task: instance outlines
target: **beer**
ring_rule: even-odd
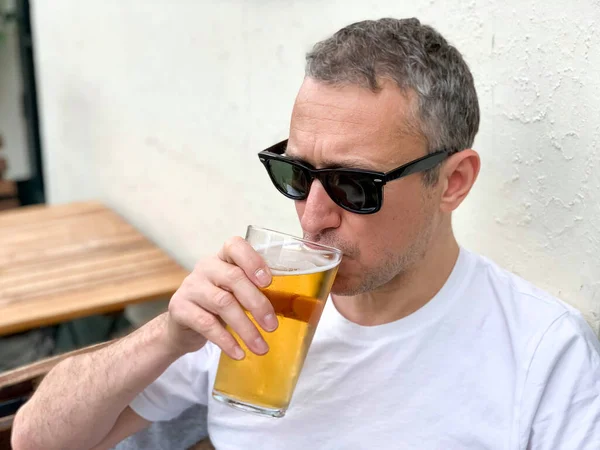
[[[222,353],[212,395],[219,400],[237,404],[240,407],[276,417],[283,416],[289,404],[307,353],[338,268],[339,258],[327,266],[304,270],[285,271],[272,269],[273,277],[272,285],[262,291],[272,303],[280,324],[274,332],[269,333],[262,330],[253,318],[247,313],[268,344],[270,349],[267,354],[259,356],[251,352],[235,332],[228,328],[246,352],[245,358],[239,362]]]

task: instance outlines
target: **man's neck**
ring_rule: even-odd
[[[333,295],[332,297],[336,308],[342,316],[354,323],[365,326],[375,326],[396,321],[413,313],[430,301],[446,282],[450,275],[458,258],[459,248],[453,234],[428,250],[424,258],[408,270],[397,276],[385,285],[376,290],[354,296],[345,297]]]

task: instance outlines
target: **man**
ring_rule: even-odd
[[[352,24],[316,46],[308,56],[306,75],[295,102],[288,141],[270,150],[285,155],[283,172],[266,165],[278,189],[293,199],[306,238],[342,249],[345,255],[286,417],[274,420],[245,413],[215,401],[210,395],[220,350],[239,360],[245,353],[223,326],[228,323],[254,353],[263,354],[269,349],[241,307],[248,310],[267,333],[277,328],[277,317],[259,288],[269,285],[272,276],[260,257],[241,237],[228,241],[215,256],[199,263],[172,298],[168,312],[107,349],[65,361],[52,371],[15,420],[14,449],[105,449],[154,421],[172,419],[197,402],[209,405],[208,428],[216,449],[586,449],[600,448],[600,345],[577,311],[485,259],[459,247],[452,232],[451,215],[468,194],[479,172],[480,159],[471,147],[479,125],[479,109],[472,76],[460,53],[432,28],[411,20],[383,19]],[[351,172],[348,168],[387,173],[401,167],[390,176]],[[332,169],[317,176],[309,168]]]

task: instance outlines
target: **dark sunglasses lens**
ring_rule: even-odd
[[[306,197],[309,185],[306,175],[301,168],[285,161],[271,160],[268,165],[272,179],[277,188],[285,195],[291,198],[298,199],[302,199]]]
[[[332,197],[339,205],[347,208],[353,211],[359,211],[365,213],[376,210],[378,205],[377,187],[370,177],[359,173],[332,172],[328,178],[328,188]]]

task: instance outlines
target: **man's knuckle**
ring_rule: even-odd
[[[204,259],[200,259],[195,263],[194,268],[192,272],[192,275],[199,272],[203,272],[208,264],[210,264],[211,258],[202,258]]]
[[[233,347],[235,344],[234,340],[230,333],[227,330],[223,329],[216,335],[215,340],[222,344],[223,345],[225,345],[229,347]]]
[[[197,317],[196,322],[197,326],[202,332],[206,332],[212,330],[218,324],[218,320],[213,316],[209,314],[202,314]]]
[[[244,240],[240,237],[238,236],[234,236],[225,241],[224,246],[226,253],[231,253],[232,250],[241,245],[241,244]]]
[[[262,312],[266,313],[270,306],[270,304],[267,299],[263,296],[257,295],[259,296],[252,296],[247,299],[245,305],[250,311],[257,312]]]
[[[199,282],[199,279],[197,275],[192,273],[185,277],[182,283],[174,296],[183,299],[189,297],[190,293],[193,292],[195,286],[197,286]]]
[[[187,283],[183,283],[179,288],[173,295],[170,300],[169,304],[169,308],[171,311],[171,308],[176,309],[183,307],[189,302],[192,296],[193,290],[192,285]]]
[[[256,327],[252,326],[247,329],[245,335],[245,341],[250,343],[254,342],[260,338],[262,337],[256,328]]]
[[[218,310],[222,310],[226,309],[231,306],[235,303],[235,299],[231,293],[222,290],[214,295],[213,299],[213,303]]]
[[[225,277],[233,284],[237,283],[241,281],[246,278],[246,276],[244,272],[240,267],[236,266],[230,266],[226,271]]]

